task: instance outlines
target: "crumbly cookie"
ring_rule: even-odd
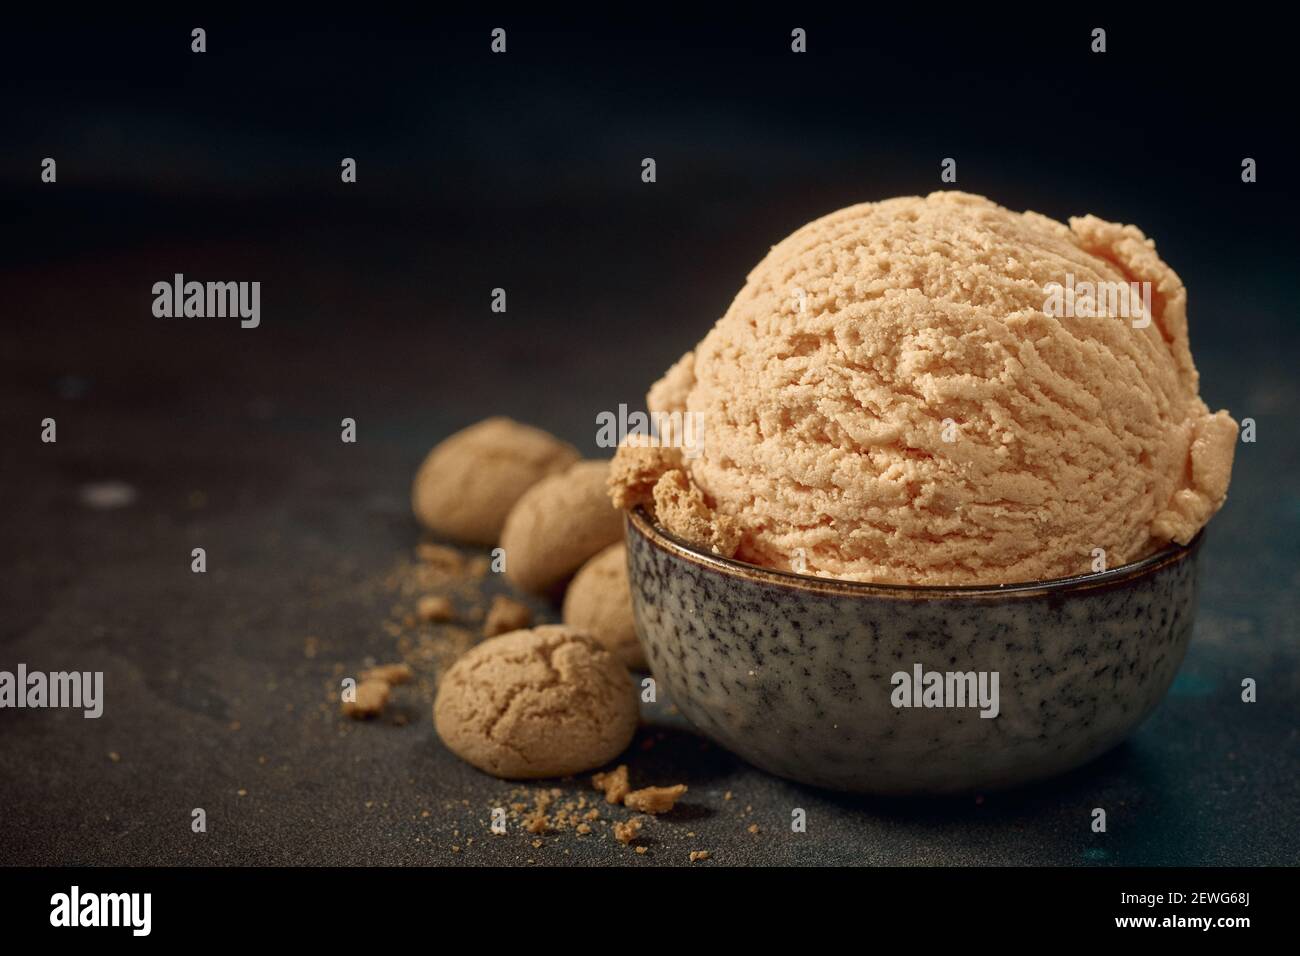
[[[435,727],[444,744],[458,756],[487,773],[510,779],[556,777],[582,772],[607,763],[630,744],[637,724],[638,708],[634,687],[625,666],[588,636],[566,626],[551,625],[515,632],[486,640],[456,662],[443,679],[434,706]]]
[[[603,550],[583,565],[567,589],[563,606],[563,618],[566,624],[587,632],[631,669],[646,670],[648,665],[636,633],[632,609],[625,544],[619,541]]]
[[[631,436],[617,448],[611,463],[606,487],[614,505],[619,508],[630,510],[639,506],[652,507],[654,500],[654,487],[664,473],[683,467],[683,458],[679,449],[648,444],[642,436]]]
[[[741,539],[741,531],[734,519],[710,509],[698,487],[691,483],[685,472],[675,469],[664,473],[653,487],[654,513],[660,524],[671,532],[688,541],[728,558],[734,555]]]
[[[605,461],[581,461],[561,473],[544,478],[523,494],[508,516],[500,538],[506,559],[505,576],[520,588],[537,593],[545,592],[566,579],[595,554],[623,537],[623,514],[614,508],[606,493],[609,463]]]
[[[545,477],[563,470],[580,458],[575,448],[542,430],[502,417],[491,417],[459,431],[438,444],[426,458],[417,473],[412,488],[412,506],[418,521],[435,533],[474,544],[491,545],[497,542],[510,509],[531,486]]]

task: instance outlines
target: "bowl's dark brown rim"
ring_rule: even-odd
[[[1154,573],[1163,568],[1190,558],[1199,548],[1205,533],[1203,528],[1187,545],[1173,545],[1141,560],[1104,571],[1050,580],[999,585],[938,585],[880,584],[819,577],[755,565],[705,551],[657,525],[641,508],[626,514],[627,524],[653,545],[694,563],[723,573],[792,589],[824,592],[847,596],[885,598],[948,598],[961,599],[1015,596],[1023,597],[1075,592],[1097,588],[1111,588]]]

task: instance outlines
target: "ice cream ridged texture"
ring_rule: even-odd
[[[1110,568],[1146,556],[1170,541],[1188,542],[1224,502],[1238,427],[1226,412],[1210,413],[1201,399],[1188,339],[1186,291],[1140,230],[1085,216],[1063,224],[1032,212],[1014,213],[976,195],[945,192],[853,206],[812,222],[770,250],[715,328],[650,390],[650,408],[704,413],[704,452],[681,465],[712,509],[741,528],[736,557],[763,565],[861,581],[960,585],[1035,581],[1089,572],[1100,547]],[[1151,283],[1152,322],[1144,329],[1121,317],[1056,317],[1048,313],[1046,287],[1073,282]]]

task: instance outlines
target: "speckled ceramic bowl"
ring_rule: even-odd
[[[701,551],[663,531],[641,512],[627,517],[628,560],[637,629],[653,673],[683,713],[708,737],[762,769],[802,782],[835,789],[881,794],[928,794],[1004,788],[1078,767],[1120,742],[1154,709],[1172,683],[1189,641],[1195,605],[1200,539],[1115,570],[1056,581],[1001,587],[925,587],[872,585],[823,579],[751,566]],[[926,706],[927,678],[916,681],[916,664],[925,672],[984,674],[988,700],[997,673],[997,716],[985,718],[977,706]],[[943,677],[943,702],[955,705],[970,682]],[[920,697],[921,706],[906,707],[904,695]],[[929,702],[937,700],[930,677]]]

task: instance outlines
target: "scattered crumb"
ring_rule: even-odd
[[[360,676],[362,681],[377,680],[383,681],[391,686],[409,683],[413,679],[414,675],[410,667],[404,663],[395,663],[376,666],[362,672]]]
[[[639,818],[633,818],[627,821],[614,823],[613,828],[613,832],[616,839],[623,845],[628,845],[639,836],[642,826]]]
[[[750,834],[757,834],[761,831],[757,824],[751,824],[747,829]]]
[[[671,810],[687,789],[686,785],[678,784],[666,787],[648,787],[627,793],[623,800],[624,805],[634,811],[653,814],[665,813]]]
[[[644,855],[647,851],[647,847],[643,846],[638,846],[635,848],[635,852],[640,855]]]
[[[689,856],[689,862],[705,861],[709,859],[711,855],[710,851],[706,850],[702,850],[698,851],[690,851]]]
[[[541,790],[535,794],[532,808],[523,818],[523,828],[528,832],[535,835],[546,833],[554,829],[549,814],[550,808],[554,800],[561,792],[556,787],[548,790]],[[523,808],[525,804],[519,803],[518,807]],[[512,804],[512,808],[517,805]]]
[[[532,622],[532,610],[526,605],[505,595],[499,595],[494,598],[484,625],[484,636],[491,637],[529,627]]]
[[[242,798],[248,795],[247,789],[242,788],[237,791],[237,795]]]
[[[535,849],[541,848],[544,842],[539,839],[536,839],[531,842],[531,846]]]
[[[604,792],[606,802],[612,805],[620,804],[629,792],[628,767],[624,764],[607,773],[598,773],[592,776],[593,787]]]
[[[585,835],[593,831],[589,824],[584,822],[577,825],[575,829],[579,835]]]
[[[436,568],[451,572],[461,572],[464,562],[459,552],[452,548],[428,542],[421,542],[416,549],[416,555],[419,560]]]
[[[121,759],[121,755],[117,751],[112,751],[107,754],[109,760],[114,763],[118,763]]]
[[[731,801],[733,798],[733,793],[730,791],[726,791],[723,797],[724,801]]]
[[[387,703],[390,692],[390,686],[387,681],[372,678],[360,681],[355,690],[355,700],[342,702],[342,713],[355,719],[371,718],[381,713]]]
[[[455,615],[455,609],[450,599],[445,596],[437,595],[425,595],[418,600],[416,614],[419,620],[426,622],[445,622],[453,619]]]

